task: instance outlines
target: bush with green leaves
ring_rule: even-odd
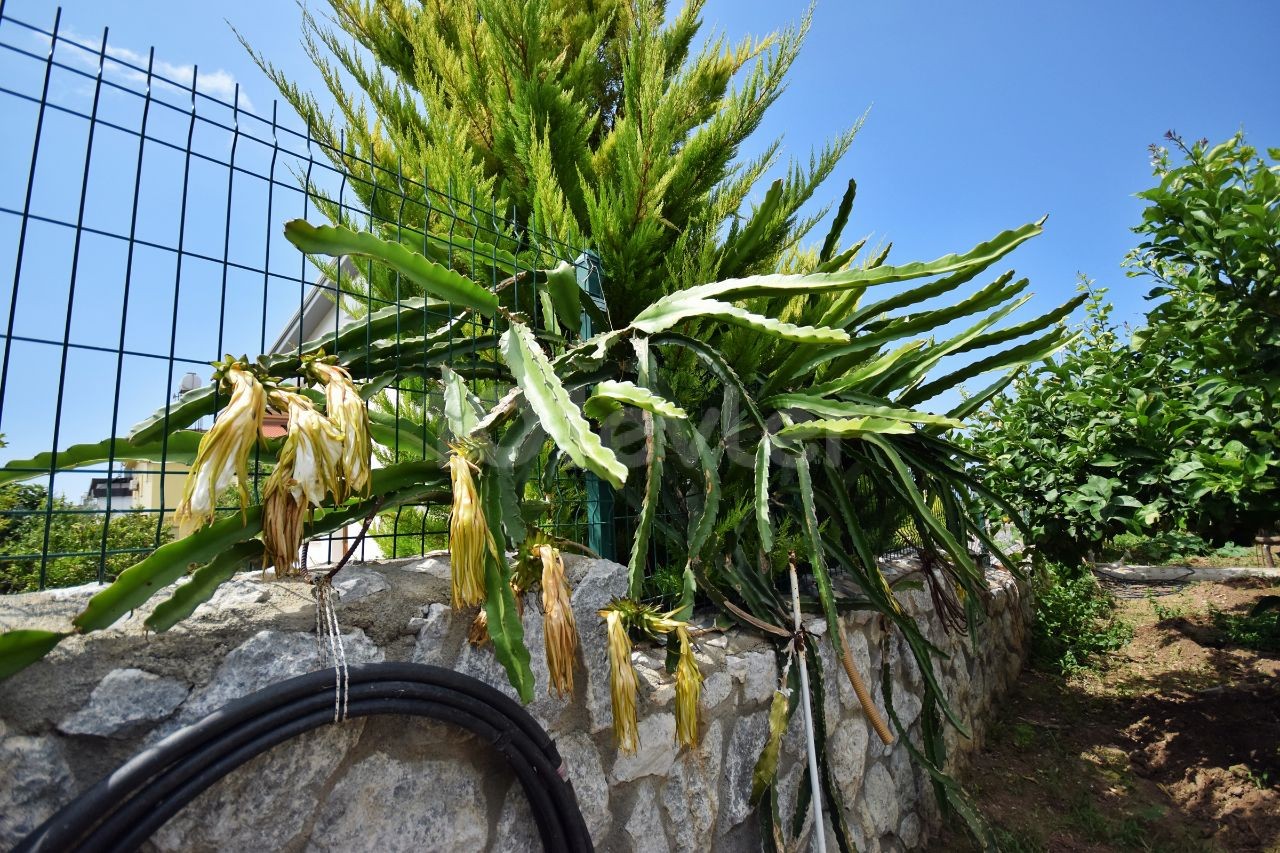
[[[1100,586],[1093,574],[1076,567],[1045,562],[1037,568],[1035,578],[1035,618],[1032,637],[1032,661],[1037,667],[1066,674],[1094,666],[1108,653],[1123,647],[1133,637],[1132,627],[1115,617],[1115,599]]]
[[[1117,535],[1105,544],[1101,555],[1103,559],[1109,561],[1122,560],[1129,563],[1142,564],[1160,564],[1191,557],[1207,555],[1215,550],[1211,544],[1195,534],[1174,530],[1161,532],[1150,536],[1128,533]]]
[[[1124,345],[1103,291],[1087,289],[1084,285],[1086,318],[1082,328],[1059,355],[1017,377],[1007,393],[998,396],[977,417],[966,438],[970,450],[991,460],[985,483],[1014,506],[1028,527],[1028,543],[1048,559],[1072,563],[1120,533],[1156,530],[1185,519],[1190,507],[1176,474],[1194,448],[1169,442],[1179,429],[1179,409],[1157,391],[1167,380],[1167,363],[1158,358],[1144,359]]]
[[[1280,651],[1280,595],[1266,595],[1261,597],[1247,613],[1227,613],[1211,606],[1210,613],[1214,625],[1226,642],[1232,645],[1263,651]]]
[[[97,581],[100,567],[108,582],[172,537],[168,528],[160,523],[157,514],[117,511],[110,514],[89,512],[61,497],[55,496],[50,506],[44,487],[10,483],[0,486],[0,594],[30,592],[42,588],[41,563],[45,563],[43,585],[53,587],[72,586]],[[46,553],[60,555],[42,561],[40,555]]]
[[[1033,545],[1048,558],[1072,563],[1121,533],[1151,535],[1183,530],[1216,541],[1247,538],[1277,520],[1276,498],[1280,491],[1280,414],[1276,394],[1280,381],[1280,320],[1275,311],[1276,259],[1280,244],[1280,167],[1264,161],[1238,136],[1219,146],[1182,146],[1186,162],[1175,167],[1162,149],[1155,156],[1160,186],[1140,195],[1149,202],[1138,232],[1149,237],[1129,259],[1131,273],[1158,281],[1150,296],[1158,302],[1129,340],[1113,319],[1103,290],[1090,290],[1080,334],[1060,355],[1026,372],[979,417],[969,436],[970,449],[994,461],[987,484],[1026,516]]]
[[[1147,297],[1157,301],[1147,317],[1147,325],[1133,334],[1133,347],[1145,357],[1167,360],[1185,399],[1185,430],[1179,437],[1194,443],[1194,452],[1175,473],[1186,483],[1187,501],[1196,507],[1187,522],[1192,529],[1242,539],[1280,520],[1277,502],[1280,489],[1280,149],[1270,148],[1265,157],[1246,142],[1242,132],[1215,146],[1204,139],[1190,145],[1171,131],[1167,136],[1179,154],[1177,162],[1167,149],[1155,148],[1153,159],[1160,184],[1138,195],[1148,202],[1136,232],[1147,238],[1128,259],[1133,275],[1156,282]]]
[[[1216,545],[1195,534],[1176,530],[1157,533],[1153,535],[1123,534],[1118,535],[1104,544],[1101,556],[1105,562],[1122,561],[1134,564],[1183,564],[1194,561],[1197,565],[1248,566],[1256,564],[1258,557],[1254,544],[1242,545],[1230,544]]]

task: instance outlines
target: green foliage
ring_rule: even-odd
[[[13,539],[22,533],[30,517],[19,514],[35,512],[44,508],[46,492],[44,488],[36,485],[17,483],[7,483],[0,487],[0,517],[0,548],[8,549]]]
[[[1084,282],[1086,318],[1080,333],[1058,356],[1016,378],[1008,394],[998,396],[978,416],[968,435],[969,448],[992,460],[984,483],[1016,508],[1029,527],[1029,543],[1047,558],[1072,563],[1116,534],[1160,527],[1185,518],[1191,509],[1174,473],[1190,459],[1195,449],[1169,441],[1182,428],[1179,409],[1154,393],[1168,382],[1167,364],[1157,356],[1142,360],[1120,341],[1120,331],[1112,322],[1104,290],[1090,290]]]
[[[1035,620],[1032,642],[1032,661],[1038,667],[1066,674],[1095,665],[1098,658],[1125,645],[1132,637],[1132,627],[1114,617],[1115,600],[1101,588],[1091,573],[1047,562],[1036,569]]]
[[[1273,379],[1266,391],[1274,393],[1280,347],[1280,161],[1280,148],[1270,148],[1265,158],[1245,142],[1243,131],[1211,148],[1206,139],[1189,146],[1171,130],[1166,136],[1180,152],[1183,162],[1174,164],[1167,149],[1153,146],[1153,164],[1160,179],[1159,185],[1138,195],[1150,204],[1144,209],[1142,224],[1134,230],[1147,237],[1130,259],[1138,272],[1158,280],[1150,299],[1176,293],[1188,299],[1186,304],[1173,301],[1155,306],[1151,317],[1165,328],[1190,317],[1184,310],[1189,306],[1217,315],[1208,322],[1241,321],[1228,339],[1203,341],[1202,363],[1211,368],[1224,368]]]
[[[1104,545],[1101,555],[1102,559],[1109,562],[1121,560],[1131,564],[1170,565],[1179,565],[1193,562],[1198,565],[1243,566],[1254,565],[1258,559],[1253,546],[1229,544],[1216,545],[1195,534],[1184,531],[1173,530],[1160,532],[1150,536],[1126,533],[1118,535]]]
[[[1255,547],[1244,545],[1227,544],[1211,548],[1205,556],[1215,564],[1223,566],[1243,566],[1256,565],[1259,561],[1259,556]]]
[[[773,271],[781,258],[822,215],[799,218],[798,211],[850,146],[859,121],[803,163],[794,163],[749,216],[739,212],[764,173],[779,162],[777,141],[752,162],[736,163],[739,148],[775,101],[807,31],[808,19],[780,33],[731,45],[714,37],[695,50],[704,0],[692,0],[669,19],[664,0],[537,0],[464,0],[442,4],[330,0],[332,23],[304,12],[304,42],[340,111],[327,116],[317,100],[256,52],[255,58],[302,116],[335,164],[353,176],[349,185],[375,218],[396,223],[414,247],[486,283],[497,282],[493,258],[530,252],[520,233],[526,225],[569,246],[593,246],[608,271],[605,290],[614,323],[625,324],[656,298],[696,283]],[[418,176],[476,207],[459,219],[420,184],[397,178]],[[396,279],[372,264],[366,271],[369,285],[382,297],[404,295]],[[453,251],[475,238],[495,251]],[[336,224],[346,220],[331,200],[321,206]],[[437,239],[448,221],[451,246]]]
[[[1216,550],[1200,536],[1183,531],[1173,530],[1156,533],[1151,536],[1128,533],[1117,535],[1104,546],[1102,553],[1103,559],[1110,561],[1121,559],[1128,563],[1154,565],[1176,562],[1191,556],[1202,556],[1212,553]]]
[[[1215,541],[1246,536],[1276,521],[1275,496],[1280,485],[1280,406],[1280,320],[1276,270],[1280,249],[1280,167],[1266,162],[1238,136],[1211,149],[1202,142],[1188,148],[1175,136],[1186,162],[1175,167],[1163,148],[1154,157],[1160,186],[1139,195],[1149,203],[1137,232],[1149,238],[1129,257],[1130,273],[1157,280],[1149,298],[1159,300],[1129,342],[1112,319],[1102,290],[1089,290],[1082,335],[1059,356],[1017,378],[1009,394],[996,397],[970,434],[970,448],[995,462],[986,484],[1026,516],[1032,542],[1046,557],[1071,563],[1122,533],[1156,535],[1184,530]]]
[[[651,575],[647,578],[646,589],[651,591],[663,601],[675,601],[679,599],[682,590],[684,573],[683,566],[675,563],[662,563],[654,568]]]
[[[1214,626],[1228,644],[1263,651],[1280,651],[1280,610],[1271,609],[1242,614],[1226,613],[1211,606],[1210,613]]]
[[[52,587],[72,586],[97,581],[100,563],[108,582],[172,536],[168,526],[160,523],[157,514],[120,511],[110,513],[83,512],[82,508],[60,497],[53,497],[46,550],[46,527],[47,493],[43,487],[20,484],[0,485],[0,594],[35,591],[40,588],[40,554],[47,552],[53,555],[46,563],[45,585]],[[104,529],[107,554],[104,560],[99,557],[104,545]]]
[[[1204,139],[1190,146],[1170,131],[1168,137],[1182,154],[1182,163],[1174,164],[1165,149],[1156,149],[1154,159],[1160,185],[1139,195],[1149,202],[1137,231],[1147,238],[1129,259],[1133,274],[1156,280],[1148,298],[1161,299],[1148,314],[1148,327],[1134,332],[1133,345],[1144,357],[1165,360],[1181,387],[1192,388],[1186,403],[1186,431],[1179,437],[1195,444],[1195,452],[1175,474],[1185,482],[1189,501],[1198,505],[1195,529],[1249,534],[1276,521],[1275,494],[1280,485],[1280,294],[1280,162],[1280,149],[1269,149],[1270,162],[1245,143],[1242,132],[1211,148]]]
[[[370,539],[377,543],[382,553],[391,558],[416,556],[431,551],[447,548],[448,511],[445,507],[433,506],[428,508],[404,507],[381,514],[372,529]]]

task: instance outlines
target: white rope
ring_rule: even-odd
[[[819,853],[826,853],[825,830],[821,805],[821,791],[814,733],[810,704],[811,698],[806,655],[797,653],[803,697],[803,716],[807,739],[808,766],[811,784],[814,824],[813,849]],[[802,628],[798,582],[794,560],[790,563],[790,573],[795,635],[800,636]]]
[[[317,638],[318,652],[322,664],[332,665],[335,670],[335,697],[334,720],[335,724],[347,719],[349,696],[349,674],[342,635],[334,604],[334,591],[328,578],[319,578],[312,590],[316,600]]]

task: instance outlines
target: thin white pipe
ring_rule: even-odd
[[[800,677],[803,695],[803,715],[807,739],[808,766],[811,784],[811,800],[814,812],[814,826],[813,849],[819,853],[826,853],[825,830],[821,805],[821,791],[814,733],[810,704],[810,687],[805,654],[799,654]],[[798,636],[802,628],[798,582],[794,561],[790,566],[790,574],[794,622],[795,630]]]

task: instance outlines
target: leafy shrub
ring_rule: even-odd
[[[1213,551],[1212,546],[1194,533],[1174,530],[1162,532],[1149,536],[1126,533],[1115,536],[1103,550],[1103,558],[1112,561],[1119,559],[1138,564],[1163,564],[1183,557],[1208,555]]]
[[[1115,603],[1113,597],[1101,588],[1092,574],[1046,562],[1036,572],[1036,614],[1032,644],[1032,663],[1039,668],[1066,673],[1090,667],[1098,656],[1122,647],[1132,638],[1132,628],[1114,616]]]
[[[377,543],[383,554],[390,558],[411,557],[446,548],[449,518],[447,507],[432,506],[424,509],[417,507],[402,507],[380,514],[370,538]]]
[[[1231,645],[1263,651],[1280,651],[1280,611],[1272,610],[1247,614],[1235,614],[1225,613],[1215,608],[1211,608],[1210,613],[1215,627],[1221,634],[1224,640]]]
[[[17,484],[0,486],[0,594],[31,592],[40,588],[41,560],[39,555],[46,550],[51,555],[45,562],[45,585],[49,587],[75,586],[97,580],[100,561],[107,581],[111,581],[122,571],[145,557],[158,545],[170,540],[171,532],[167,525],[157,526],[157,514],[126,511],[111,512],[109,521],[106,513],[82,513],[75,504],[55,496],[46,531],[46,491],[42,487]],[[107,554],[104,562],[99,555],[105,543]]]
[[[1271,149],[1264,159],[1238,135],[1213,148],[1203,141],[1190,146],[1171,133],[1177,157],[1162,147],[1152,151],[1158,186],[1139,195],[1149,203],[1135,232],[1146,238],[1127,259],[1130,275],[1155,283],[1148,296],[1155,301],[1142,326],[1131,333],[1113,321],[1101,290],[1091,291],[1081,335],[1058,356],[1017,379],[1010,393],[996,397],[971,435],[973,450],[996,463],[986,485],[1028,519],[1032,543],[1046,559],[1075,562],[1113,536],[1187,529],[1218,541],[1247,535],[1275,521],[1275,495],[1280,488],[1280,434],[1272,428],[1280,417],[1275,376],[1280,374],[1280,297],[1274,286],[1280,264],[1280,149]]]
[[[1178,565],[1190,563],[1196,565],[1253,565],[1256,561],[1256,554],[1253,546],[1228,543],[1216,546],[1195,534],[1184,531],[1166,531],[1149,536],[1125,533],[1116,536],[1104,545],[1101,556],[1103,560],[1109,562],[1122,561],[1132,564],[1163,565]]]
[[[984,484],[1013,507],[1029,524],[1029,544],[1048,560],[1074,564],[1105,541],[1123,533],[1144,533],[1187,515],[1184,489],[1170,471],[1188,451],[1170,449],[1170,436],[1181,408],[1156,401],[1146,390],[1170,384],[1168,365],[1156,359],[1137,359],[1121,338],[1122,330],[1110,319],[1111,307],[1104,299],[1105,290],[1087,290],[1086,318],[1079,335],[1058,355],[1019,377],[1008,392],[995,398],[968,434],[973,451],[993,461]]]
[[[1240,545],[1228,544],[1213,549],[1208,556],[1219,558],[1227,558],[1241,561],[1254,559],[1257,556],[1254,547],[1246,545]]]

